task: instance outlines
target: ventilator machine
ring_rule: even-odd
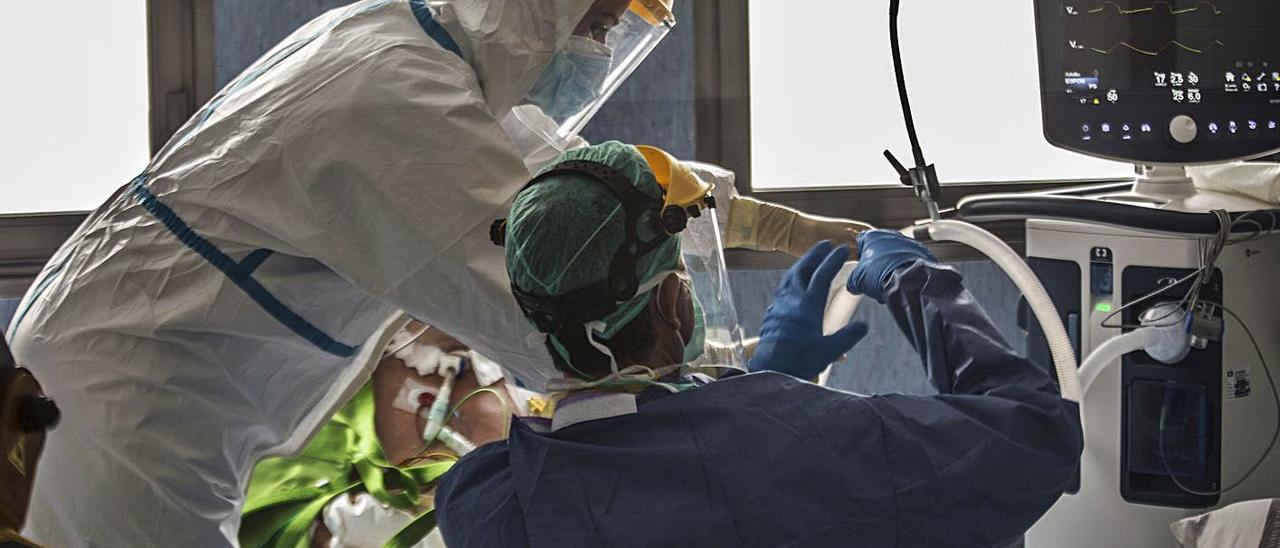
[[[1035,365],[1055,369],[1064,398],[1080,401],[1086,441],[1078,474],[1067,494],[1027,533],[1028,548],[1104,547],[1166,547],[1174,544],[1169,524],[1234,502],[1280,497],[1280,403],[1275,376],[1280,374],[1280,338],[1274,336],[1280,311],[1280,204],[1260,200],[1257,190],[1280,182],[1257,179],[1274,170],[1244,161],[1280,152],[1280,3],[1268,1],[1034,0],[1044,137],[1053,145],[1072,152],[1135,165],[1134,181],[1038,193],[971,196],[949,211],[936,206],[943,187],[934,166],[926,162],[914,128],[898,42],[898,0],[890,0],[891,38],[914,167],[906,167],[887,151],[885,156],[926,205],[931,218],[903,231],[920,239],[958,241],[976,247],[1007,271],[1023,294],[1018,317],[1027,334],[1027,353]],[[1025,260],[998,239],[970,222],[1026,221]],[[848,320],[857,302],[836,284],[827,315],[828,331]],[[1232,193],[1232,184],[1256,190]]]

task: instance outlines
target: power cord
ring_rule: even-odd
[[[1179,307],[1172,309],[1163,316],[1152,320],[1158,322],[1178,313],[1186,314],[1195,309],[1202,289],[1211,282],[1216,262],[1227,247],[1246,243],[1275,232],[1278,228],[1276,214],[1271,211],[1257,210],[1249,212],[1232,221],[1229,213],[1224,210],[1215,210],[1211,212],[1219,219],[1219,229],[1212,239],[1200,242],[1199,268],[1171,284],[1159,288],[1119,307],[1102,320],[1101,326],[1106,328],[1136,329],[1142,326],[1137,324],[1112,323],[1116,316],[1131,308],[1165,293],[1193,279],[1195,280],[1179,302]],[[1241,225],[1253,225],[1256,229],[1252,235],[1236,241],[1229,240],[1234,227]],[[1264,230],[1262,224],[1250,217],[1256,213],[1267,213],[1271,219],[1271,228]]]
[[[1265,356],[1248,325],[1235,312],[1219,303],[1208,302],[1225,311],[1229,315],[1239,324],[1248,337],[1256,353],[1271,388],[1276,407],[1277,417],[1277,424],[1269,444],[1258,459],[1239,480],[1227,487],[1213,491],[1202,491],[1191,488],[1183,484],[1172,471],[1169,465],[1165,450],[1165,440],[1164,433],[1169,409],[1167,403],[1161,410],[1158,428],[1158,444],[1161,462],[1168,476],[1178,488],[1190,494],[1200,496],[1214,496],[1234,490],[1240,486],[1259,469],[1274,449],[1280,439],[1280,392],[1277,388],[1275,381],[1266,361]]]
[[[1274,211],[1254,210],[1238,217],[1233,222],[1229,213],[1224,210],[1211,211],[1219,220],[1219,229],[1212,239],[1200,241],[1200,267],[1172,283],[1157,289],[1123,305],[1104,318],[1100,326],[1107,328],[1138,329],[1140,325],[1111,323],[1115,317],[1132,308],[1166,293],[1189,282],[1193,282],[1176,307],[1155,321],[1159,322],[1174,314],[1190,314],[1201,302],[1200,297],[1202,289],[1211,282],[1216,262],[1227,247],[1247,243],[1276,232],[1280,224]],[[1182,483],[1170,468],[1165,449],[1165,429],[1169,410],[1167,404],[1162,408],[1158,426],[1158,445],[1161,462],[1168,476],[1181,491],[1198,496],[1215,496],[1238,488],[1260,468],[1280,440],[1280,393],[1262,350],[1250,328],[1238,314],[1221,303],[1206,301],[1203,303],[1218,307],[1238,323],[1247,336],[1257,355],[1270,386],[1277,413],[1277,423],[1267,447],[1259,458],[1240,479],[1228,486],[1214,491],[1197,490]],[[1244,238],[1232,241],[1230,237],[1234,229],[1241,224],[1255,227],[1254,233]],[[1265,227],[1251,216],[1258,213],[1266,213],[1270,219],[1270,227]]]

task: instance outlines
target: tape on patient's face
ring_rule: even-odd
[[[423,383],[413,378],[407,378],[394,399],[392,405],[394,409],[416,414],[423,408],[428,406],[422,404],[424,394],[428,394],[433,397],[439,393],[438,388]]]
[[[396,357],[400,359],[420,376],[429,376],[437,373],[441,361],[448,354],[434,345],[414,344],[397,353]]]
[[[472,350],[470,353],[472,367],[477,380],[480,386],[488,386],[495,383],[504,378],[504,374],[500,365],[492,360]]]

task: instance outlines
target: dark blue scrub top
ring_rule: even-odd
[[[880,547],[1005,546],[1017,540],[1062,494],[1073,478],[1083,443],[1077,406],[1060,398],[1053,378],[1012,351],[951,269],[919,263],[897,271],[887,291],[887,306],[921,356],[938,396],[861,396],[828,389],[773,372],[741,375],[677,394],[642,400],[635,414],[581,423],[554,433],[541,433],[517,420],[507,442],[487,445],[464,457],[442,480],[436,496],[440,526],[449,547],[534,546],[857,546]]]

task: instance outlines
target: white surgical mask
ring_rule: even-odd
[[[549,116],[560,122],[580,112],[601,96],[604,83],[612,66],[612,50],[607,46],[592,39],[575,35],[571,36],[564,50],[555,56],[526,98],[529,102],[539,107]]]

